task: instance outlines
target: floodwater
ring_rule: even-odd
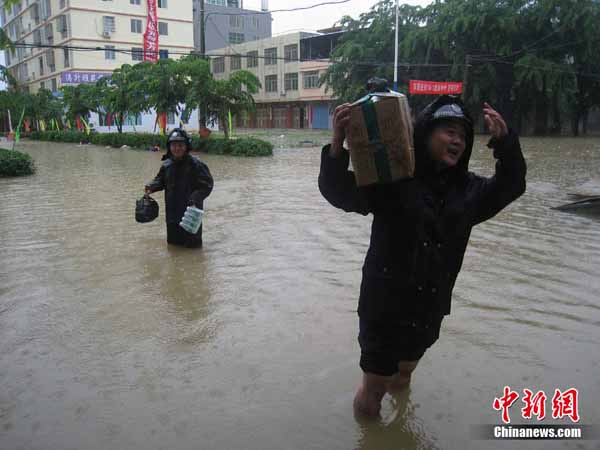
[[[454,293],[452,314],[443,321],[440,340],[426,353],[415,372],[410,389],[395,397],[385,396],[381,421],[370,423],[353,419],[352,396],[359,380],[356,306],[363,258],[367,249],[371,219],[333,209],[320,195],[316,184],[320,152],[318,148],[277,149],[273,158],[249,159],[203,155],[215,178],[215,190],[206,203],[203,250],[191,250],[167,247],[162,194],[155,194],[161,205],[160,219],[148,224],[134,222],[134,202],[160,165],[160,154],[100,147],[24,142],[21,147],[35,158],[39,172],[33,177],[0,179],[0,448],[8,450],[101,450],[466,449],[599,449],[599,440],[508,442],[474,440],[471,425],[501,423],[500,413],[491,407],[505,385],[523,395],[523,388],[547,393],[545,423],[571,424],[570,418],[551,419],[553,390],[577,387],[580,424],[600,425],[600,219],[550,210],[568,200],[566,192],[600,174],[600,139],[522,139],[529,166],[527,194],[494,219],[475,228]],[[471,169],[488,176],[493,172],[493,158],[481,139],[476,142]],[[510,410],[513,423],[521,423],[521,399]]]

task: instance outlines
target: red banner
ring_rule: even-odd
[[[144,36],[144,61],[158,61],[159,37],[157,17],[157,0],[147,0],[147,8],[148,12],[147,19],[147,27]]]
[[[409,93],[419,95],[432,95],[455,94],[461,94],[462,92],[463,82],[440,82],[417,80],[410,80],[409,85]]]

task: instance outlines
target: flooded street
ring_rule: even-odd
[[[521,393],[524,388],[546,391],[547,423],[572,424],[569,419],[553,421],[551,398],[555,389],[578,388],[581,425],[600,424],[600,219],[550,210],[567,201],[570,189],[600,175],[600,139],[543,139],[523,138],[522,145],[528,164],[528,191],[500,215],[474,229],[453,296],[452,314],[443,320],[440,340],[427,352],[416,369],[410,389],[397,397],[385,397],[381,423],[357,423],[352,414],[352,397],[360,379],[357,304],[363,259],[368,247],[371,218],[347,214],[330,206],[317,191],[320,148],[276,149],[273,158],[241,158],[201,155],[215,177],[215,190],[205,203],[203,250],[167,247],[162,192],[154,195],[161,205],[159,220],[141,225],[134,221],[135,201],[159,168],[161,154],[65,144],[23,142],[20,149],[34,156],[38,170],[35,176],[0,180],[0,450],[102,450],[507,449],[600,449],[599,440],[508,442],[473,440],[469,431],[473,424],[501,424],[500,413],[491,407],[505,385]],[[493,173],[493,158],[480,137],[473,151],[471,170],[486,175]],[[510,411],[514,422],[522,424],[520,399]]]

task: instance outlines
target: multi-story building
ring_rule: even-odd
[[[41,87],[55,92],[61,85],[92,82],[126,63],[133,64],[143,59],[143,38],[147,20],[147,0],[23,0],[8,11],[1,7],[2,25],[11,40],[17,44],[15,52],[5,51],[6,65],[23,89],[36,93]],[[160,58],[179,57],[178,53],[188,53],[193,51],[193,29],[192,12],[193,0],[157,0]],[[48,48],[49,44],[59,48]]]
[[[263,0],[261,11],[248,10],[243,8],[243,0],[204,0],[205,50],[212,50],[222,48],[232,44],[236,44],[270,37],[272,33],[272,18],[268,8],[267,0]],[[200,9],[200,0],[194,0],[194,44],[197,50],[201,50],[200,39],[202,29]]]
[[[262,85],[258,94],[254,96],[257,105],[256,112],[237,118],[238,126],[252,128],[302,128],[325,129],[331,128],[333,100],[330,93],[320,83],[320,78],[328,67],[330,55],[341,34],[339,30],[329,30],[326,34],[298,32],[230,46],[208,52],[211,56],[211,69],[216,79],[227,79],[232,72],[242,69],[255,73]]]

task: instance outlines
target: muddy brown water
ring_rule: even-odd
[[[405,449],[600,448],[600,441],[517,442],[477,441],[470,434],[471,425],[502,423],[491,403],[505,385],[521,393],[524,388],[547,393],[546,413],[551,416],[553,390],[577,387],[581,424],[600,424],[600,219],[550,210],[568,200],[566,192],[600,174],[600,139],[522,139],[529,166],[527,194],[494,219],[474,229],[463,267],[454,292],[452,314],[444,319],[440,340],[423,356],[408,392],[384,399],[382,420],[374,423],[357,422],[352,415],[352,398],[359,379],[356,306],[362,263],[367,248],[371,219],[333,209],[318,193],[319,148],[277,149],[273,158],[249,159],[203,155],[215,178],[215,190],[206,203],[203,250],[172,249],[166,245],[163,195],[156,195],[161,207],[160,219],[147,225],[134,222],[134,202],[160,165],[160,154],[100,147],[24,142],[21,147],[35,158],[39,171],[32,177],[0,179],[0,448],[9,450],[128,449],[154,450]],[[477,139],[471,169],[489,176],[494,161],[481,139]],[[510,411],[513,422],[522,424],[520,399]],[[549,420],[543,423],[571,424],[570,419]]]

